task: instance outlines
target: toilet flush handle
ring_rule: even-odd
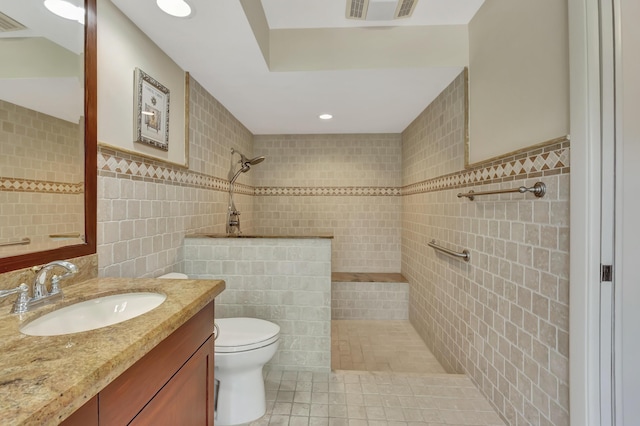
[[[219,337],[220,329],[219,331],[219,327],[214,321],[214,342]]]

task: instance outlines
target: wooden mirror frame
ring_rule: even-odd
[[[84,139],[84,156],[85,160],[84,177],[84,199],[85,243],[67,246],[44,251],[0,258],[0,273],[29,267],[60,259],[67,259],[96,253],[97,219],[96,213],[97,197],[97,67],[96,0],[85,0],[84,65],[85,92],[84,101],[85,126]]]

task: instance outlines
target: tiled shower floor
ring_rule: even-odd
[[[409,321],[375,320],[332,320],[331,325],[332,340],[331,361],[332,370],[388,371],[444,374],[445,370],[441,366],[412,326]]]
[[[332,320],[332,373],[325,373],[268,371],[265,378],[267,414],[251,424],[253,426],[281,425],[285,426],[504,426],[503,422],[466,375],[446,374],[408,321],[372,321]]]

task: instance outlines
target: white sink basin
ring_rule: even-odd
[[[92,330],[123,322],[148,312],[155,308],[164,302],[166,295],[149,292],[139,292],[135,293],[124,293],[100,297],[81,302],[58,309],[21,326],[20,330],[23,334],[35,336],[51,336],[68,334]]]

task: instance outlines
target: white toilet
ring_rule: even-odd
[[[220,426],[234,425],[251,422],[263,416],[266,411],[264,380],[262,374],[263,367],[274,355],[278,347],[280,327],[268,321],[252,318],[224,318],[215,320],[218,329],[215,344],[215,376],[219,384],[216,397],[217,403],[215,419],[215,425]],[[183,279],[189,278],[184,274],[177,273],[168,273],[158,278]]]
[[[253,318],[225,318],[216,320],[219,330],[215,345],[215,378],[220,381],[215,422],[217,426],[233,425],[250,422],[263,416],[266,411],[264,380],[262,373],[263,366],[274,356],[278,347],[280,326],[270,322]]]

